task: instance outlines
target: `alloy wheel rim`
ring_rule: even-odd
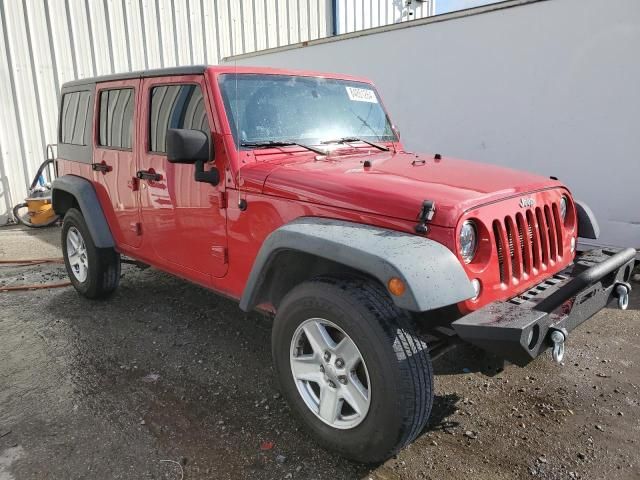
[[[367,368],[361,353],[351,338],[339,327],[326,319],[318,318],[311,318],[304,321],[296,330],[292,338],[290,352],[290,365],[295,384],[306,406],[325,424],[338,429],[350,429],[356,427],[365,419],[371,405],[371,385]]]
[[[67,232],[66,240],[67,256],[71,271],[75,278],[80,282],[84,282],[88,275],[89,266],[88,265],[88,257],[86,245],[84,240],[77,228],[72,226]]]

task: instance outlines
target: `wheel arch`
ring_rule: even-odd
[[[93,184],[87,179],[73,175],[64,175],[54,180],[52,187],[52,203],[55,213],[62,216],[71,208],[77,208],[82,214],[95,244],[99,248],[112,248],[116,246],[105,215],[103,211]]]
[[[276,306],[286,293],[297,284],[320,275],[364,275],[385,286],[392,277],[400,278],[406,286],[405,294],[398,296],[390,295],[397,307],[416,312],[426,311],[457,303],[472,297],[474,292],[467,276],[455,255],[447,248],[435,241],[419,236],[372,226],[337,220],[312,217],[302,217],[277,229],[268,236],[258,253],[240,301],[240,309],[248,311],[263,303],[270,303]]]
[[[578,236],[582,238],[593,239],[598,239],[600,235],[600,229],[594,213],[586,203],[575,199],[575,205],[577,214],[578,226]]]

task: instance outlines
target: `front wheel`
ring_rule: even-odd
[[[284,395],[294,411],[322,446],[350,459],[367,463],[384,461],[416,438],[428,421],[433,399],[432,369],[427,347],[414,333],[409,316],[395,306],[383,288],[366,279],[348,279],[318,278],[295,287],[283,300],[276,315],[272,336],[272,345],[275,368]]]

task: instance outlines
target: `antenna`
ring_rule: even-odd
[[[238,188],[238,207],[241,211],[245,211],[247,208],[246,191],[245,194],[245,198],[243,198],[243,191],[242,172],[241,174],[242,167],[240,157],[240,133],[239,129],[240,121],[240,111],[238,107],[238,85],[237,62],[237,58],[234,58],[234,70],[235,92],[235,105],[236,115],[234,116],[235,123],[236,145],[236,150],[238,154],[238,170],[237,174]],[[234,17],[233,22],[235,27],[236,20]]]

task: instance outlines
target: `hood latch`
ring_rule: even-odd
[[[427,233],[428,229],[426,223],[431,221],[436,211],[435,201],[429,200],[424,200],[420,211],[418,217],[419,223],[415,227],[416,233]]]

